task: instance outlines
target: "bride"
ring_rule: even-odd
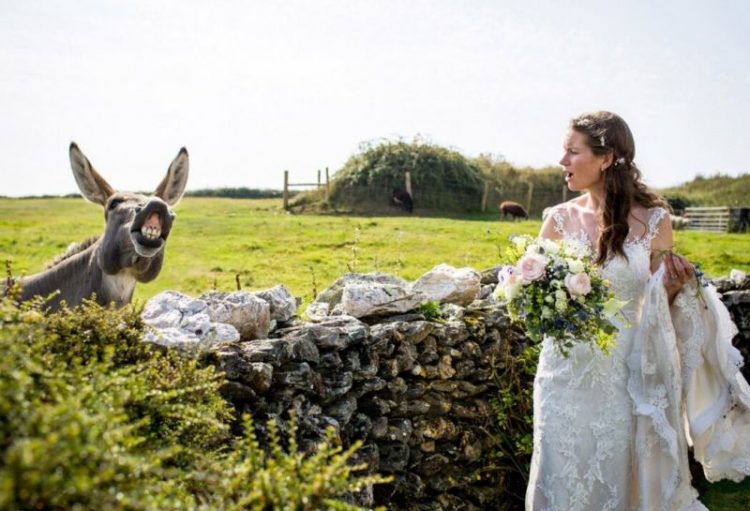
[[[635,145],[629,127],[618,115],[608,112],[583,114],[571,121],[561,160],[569,190],[588,192],[552,209],[541,230],[541,236],[552,239],[575,239],[591,245],[602,275],[612,283],[617,298],[626,301],[616,346],[607,356],[582,342],[565,357],[555,350],[549,338],[543,344],[534,385],[534,445],[526,504],[527,510],[680,510],[705,509],[691,484],[686,447],[690,444],[709,481],[727,477],[737,481],[750,473],[750,389],[740,374],[741,356],[730,344],[736,330],[714,289],[696,285],[693,266],[684,258],[671,252],[672,230],[666,203],[641,182],[641,173],[634,163]]]

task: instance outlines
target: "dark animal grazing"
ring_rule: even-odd
[[[513,219],[522,217],[528,220],[528,215],[524,208],[519,204],[515,202],[511,201],[504,201],[498,206],[504,220],[509,214]]]
[[[407,191],[399,189],[393,189],[392,196],[392,202],[397,205],[398,205],[411,214],[413,211],[413,201],[411,195]]]
[[[51,309],[58,309],[63,300],[70,306],[74,306],[95,293],[97,303],[104,305],[114,302],[117,307],[130,303],[136,282],[148,282],[157,277],[163,264],[165,244],[170,233],[175,215],[171,208],[181,199],[187,181],[189,169],[188,153],[183,147],[169,167],[166,175],[150,197],[138,194],[117,192],[98,174],[75,143],[71,143],[69,152],[72,170],[81,193],[88,200],[103,206],[106,226],[103,235],[97,239],[83,243],[55,261],[49,269],[41,273],[20,279],[22,300],[40,295],[45,296],[59,290],[59,294],[48,303]]]

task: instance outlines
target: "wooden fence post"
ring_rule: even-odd
[[[489,190],[489,183],[488,181],[484,181],[484,188],[481,201],[481,211],[484,212],[486,211],[487,202]]]
[[[284,173],[284,177],[283,200],[283,206],[284,210],[288,210],[288,204],[289,194],[288,190],[289,180],[289,171],[285,169]]]
[[[534,182],[530,180],[528,182],[528,186],[527,207],[527,213],[531,213],[531,207],[533,195],[534,187]]]
[[[563,184],[562,189],[562,202],[566,202],[567,201],[568,189],[567,184]]]
[[[329,172],[329,168],[327,167],[325,168],[326,196],[326,200],[330,200],[330,187]]]
[[[321,171],[319,168],[317,171],[317,188],[320,188],[321,186]]]
[[[405,188],[407,193],[413,198],[411,183],[410,172],[406,170],[405,175]]]

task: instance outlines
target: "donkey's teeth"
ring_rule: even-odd
[[[141,228],[141,234],[146,238],[150,240],[155,240],[159,238],[161,234],[161,229],[151,226],[145,226]]]

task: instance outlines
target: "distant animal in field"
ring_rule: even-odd
[[[183,195],[189,172],[188,154],[185,148],[181,149],[168,168],[166,175],[151,196],[115,191],[94,168],[75,143],[70,143],[69,154],[73,174],[83,197],[104,207],[105,229],[101,236],[72,247],[67,253],[57,259],[46,271],[20,279],[22,300],[59,292],[47,305],[53,310],[59,309],[63,300],[69,306],[75,306],[95,293],[97,303],[104,305],[114,302],[117,307],[130,303],[136,282],[149,282],[156,278],[163,266],[165,245],[172,228],[175,215],[170,207],[175,205]]]
[[[690,223],[690,219],[686,217],[675,215],[671,215],[671,224],[673,230],[682,230],[688,227]]]
[[[523,218],[528,219],[528,215],[525,209],[518,203],[511,201],[503,201],[499,206],[500,212],[504,220],[509,214],[513,219],[519,218]]]
[[[407,212],[412,213],[414,208],[413,201],[412,197],[407,191],[399,189],[393,189],[392,195],[391,199],[393,203],[399,206]]]

